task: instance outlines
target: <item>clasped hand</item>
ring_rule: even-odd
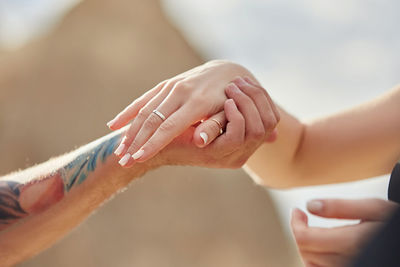
[[[239,65],[223,61],[212,61],[161,83],[134,101],[107,124],[111,130],[117,130],[132,121],[116,151],[117,156],[121,157],[120,164],[124,167],[130,167],[136,162],[143,162],[155,156],[167,145],[172,145],[162,153],[168,153],[168,164],[186,164],[211,167],[238,168],[242,166],[256,149],[265,141],[273,141],[276,136],[276,127],[279,121],[279,113],[268,94],[254,79],[250,79],[251,73]],[[220,136],[220,127],[226,130]],[[169,149],[174,145],[174,149]]]

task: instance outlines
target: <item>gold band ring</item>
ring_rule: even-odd
[[[218,124],[219,128],[219,133],[220,135],[223,134],[223,127],[221,123],[216,119],[212,118],[214,119],[210,119],[213,121]]]

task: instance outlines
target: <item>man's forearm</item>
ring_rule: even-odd
[[[85,219],[96,208],[115,193],[125,187],[133,178],[138,177],[155,166],[154,161],[143,164],[137,164],[129,169],[121,168],[113,152],[121,137],[119,133],[114,133],[97,140],[72,152],[26,170],[8,175],[0,178],[0,266],[6,266],[14,264],[32,256],[50,246]]]

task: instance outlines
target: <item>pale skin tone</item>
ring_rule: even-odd
[[[202,109],[201,102],[190,102],[197,103],[194,115],[188,121],[184,115],[177,123],[185,128],[180,132],[170,133],[170,127],[163,128],[158,134],[167,135],[150,143],[153,151],[143,153],[138,165],[130,158],[124,169],[119,167],[117,159],[111,154],[121,140],[121,134],[109,135],[77,150],[24,171],[0,177],[1,212],[0,217],[0,257],[4,266],[12,265],[30,257],[50,246],[83,220],[103,202],[134,179],[149,170],[161,165],[171,164],[237,168],[248,162],[247,166],[262,184],[278,187],[286,187],[318,183],[318,175],[329,173],[319,183],[328,183],[368,177],[388,172],[398,156],[399,144],[394,135],[399,132],[399,123],[395,115],[399,110],[399,89],[396,89],[372,103],[348,112],[310,123],[301,122],[275,106],[269,96],[256,82],[254,77],[244,68],[228,62],[217,62],[206,66],[198,71],[186,73],[185,81],[193,82],[191,86],[185,85],[183,97],[189,97],[197,81],[204,85],[203,76],[209,78],[209,68],[213,67],[211,73],[215,74],[202,88],[211,88],[220,90],[224,93],[214,93],[216,100],[211,108]],[[129,122],[131,116],[135,117],[141,108],[137,109],[135,102],[127,111],[134,111],[136,114],[120,115],[123,120],[117,128]],[[356,164],[364,164],[362,169],[345,162],[349,157],[348,153],[358,156]],[[219,137],[219,126],[209,119],[215,115],[227,131]],[[332,142],[342,146],[350,145],[352,149],[342,156],[338,148],[332,146]],[[325,163],[325,169],[316,167],[311,171],[307,169],[314,167],[308,153],[314,156],[317,164]],[[276,126],[281,117],[281,122],[278,127],[280,137],[276,142],[264,144],[265,140],[272,141],[276,138]],[[357,175],[357,171],[362,171],[357,177],[338,179],[349,172]],[[331,162],[339,161],[337,166],[331,166],[321,156],[329,156]],[[191,125],[201,119],[207,119],[196,128]],[[206,143],[200,135],[204,131],[209,137]],[[223,83],[213,81],[220,79],[220,75],[224,75]],[[238,75],[248,76],[248,79],[237,79]],[[367,134],[360,136],[355,135],[361,130]],[[143,106],[153,97],[149,97],[147,102],[142,97]],[[191,114],[191,109],[185,110],[183,114]],[[168,140],[167,143],[157,144],[161,140]],[[257,159],[261,161],[264,166],[257,165]],[[287,174],[294,174],[293,178],[286,178]],[[378,167],[366,165],[374,162]],[[180,103],[187,103],[186,99],[182,98]],[[130,130],[124,131],[122,135],[129,134]],[[162,121],[149,126],[161,125]],[[196,97],[204,96],[200,91]],[[197,79],[191,79],[193,72]],[[247,161],[258,147],[257,152]],[[384,112],[376,111],[384,108]],[[289,170],[281,170],[285,166]],[[325,144],[330,150],[324,149]]]
[[[223,103],[223,111],[227,121],[225,133],[219,136],[218,140],[204,148],[199,148],[193,144],[194,127],[190,127],[154,157],[144,163],[136,164],[130,168],[121,168],[118,163],[118,159],[113,153],[126,129],[110,134],[72,152],[25,170],[0,177],[0,266],[11,266],[29,258],[49,247],[84,220],[98,207],[113,195],[128,185],[130,181],[142,175],[148,171],[163,165],[189,165],[238,168],[242,165],[244,160],[249,157],[266,138],[265,130],[261,120],[252,119],[259,115],[256,105],[244,94],[239,90],[234,90],[229,93],[230,98]]]
[[[376,99],[339,113],[309,121],[301,121],[274,104],[269,96],[249,71],[240,65],[225,61],[213,61],[192,70],[165,81],[134,102],[107,124],[114,131],[133,120],[120,149],[118,156],[122,157],[128,154],[128,164],[120,164],[128,168],[136,162],[144,162],[151,158],[165,146],[187,126],[202,119],[207,120],[198,126],[192,138],[198,147],[208,146],[218,135],[218,129],[211,129],[210,117],[215,116],[224,124],[224,118],[220,115],[221,105],[227,97],[223,93],[226,89],[227,84],[235,84],[257,104],[267,137],[271,141],[275,140],[278,131],[277,141],[262,144],[247,161],[244,168],[258,184],[278,188],[283,188],[353,181],[381,175],[389,173],[400,156],[400,99],[400,86],[395,87]],[[356,229],[368,228],[369,231],[356,230],[352,236],[355,241],[364,240],[367,232],[372,232],[377,224],[362,223],[352,227]],[[328,238],[331,230],[338,235],[343,236],[347,235],[346,228],[328,229],[314,238],[323,240]],[[155,108],[163,113],[167,119],[163,121],[152,113]],[[351,210],[352,203],[342,206],[343,212]],[[206,132],[209,137],[205,143],[201,137],[201,132]],[[302,234],[307,235],[314,228],[306,227]],[[350,256],[338,253],[343,262]],[[294,219],[293,228],[303,221]],[[267,98],[268,102],[258,103],[260,99]],[[375,211],[367,209],[366,213],[373,215]],[[322,264],[314,266],[330,266],[326,259],[326,265]],[[338,249],[342,244],[334,242]],[[351,242],[356,247],[360,242]],[[309,258],[303,253],[304,261]],[[329,203],[335,207],[337,202]],[[361,215],[356,219],[364,219]],[[140,157],[130,157],[135,154]],[[381,200],[370,200],[374,202]]]
[[[292,213],[291,224],[292,230],[301,256],[306,267],[328,267],[347,266],[351,261],[362,249],[365,243],[369,238],[384,222],[391,213],[398,205],[390,201],[386,201],[381,199],[359,199],[355,200],[335,199],[323,199],[310,201],[307,206],[309,212],[315,215],[326,218],[360,220],[359,224],[345,226],[333,228],[329,228],[309,227],[307,215],[299,209],[294,209]]]

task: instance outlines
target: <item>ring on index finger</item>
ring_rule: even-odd
[[[155,109],[156,110],[151,111],[163,120],[161,121],[165,121],[166,117],[159,111]]]

